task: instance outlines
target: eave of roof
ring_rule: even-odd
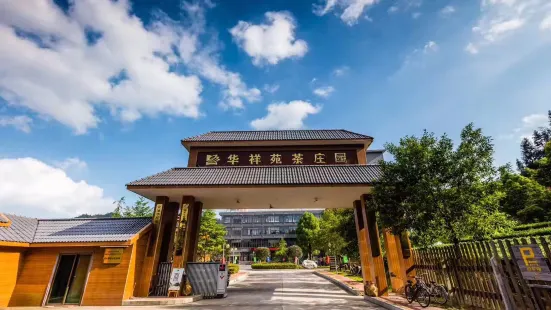
[[[125,184],[128,189],[144,187],[205,187],[234,186],[257,186],[261,185],[274,186],[286,185],[295,186],[302,186],[313,185],[317,186],[330,185],[368,185],[377,181],[380,175],[380,167],[375,165],[302,165],[298,166],[253,166],[225,167],[197,167],[175,168]]]
[[[263,144],[276,142],[279,144],[295,144],[298,142],[302,144],[310,142],[317,144],[324,141],[334,143],[357,143],[367,146],[373,141],[373,137],[357,133],[342,129],[328,129],[324,130],[282,130],[260,131],[213,131],[203,134],[187,138],[181,140],[182,145],[188,150],[193,146],[210,146],[231,145],[236,146],[244,144]]]

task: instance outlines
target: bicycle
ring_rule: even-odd
[[[430,281],[430,283],[428,286],[429,291],[431,296],[431,300],[432,300],[436,303],[442,305],[446,304],[449,298],[449,294],[447,288],[441,284],[439,284],[434,281]]]
[[[430,305],[431,294],[429,289],[421,277],[415,277],[416,282],[414,284],[412,280],[407,280],[407,283],[405,287],[405,295],[407,300],[410,305],[413,301],[417,301],[420,305],[420,306],[424,308]]]

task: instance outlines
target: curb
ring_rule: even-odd
[[[364,296],[364,300],[372,303],[382,307],[386,309],[393,310],[397,310],[412,309],[410,308],[406,308],[395,305],[386,301],[381,298],[377,297]]]
[[[362,294],[358,291],[350,287],[343,283],[328,276],[320,273],[318,271],[314,271],[313,273],[318,276],[331,282],[347,292],[352,295],[357,296],[361,296]]]

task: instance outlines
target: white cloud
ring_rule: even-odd
[[[342,21],[351,26],[357,23],[359,18],[361,17],[365,10],[369,8],[378,2],[378,0],[326,0],[321,4],[313,4],[313,13],[319,16],[323,16],[332,11],[337,9],[342,10],[339,14]]]
[[[318,96],[325,98],[329,97],[335,90],[334,87],[330,86],[326,86],[324,87],[320,87],[313,90],[313,93]]]
[[[433,41],[430,41],[426,43],[423,49],[423,51],[425,54],[438,51],[438,47],[437,43]]]
[[[471,42],[465,47],[465,51],[467,51],[469,53],[474,55],[479,53],[479,51],[477,47],[472,43]]]
[[[5,158],[0,160],[0,173],[3,177],[0,183],[0,198],[3,212],[12,213],[34,217],[61,217],[76,216],[83,213],[95,214],[112,211],[114,199],[105,196],[102,188],[88,184],[84,181],[74,181],[61,169],[50,166],[34,158]]]
[[[261,100],[261,91],[257,88],[249,88],[238,73],[227,70],[219,61],[218,51],[219,43],[216,37],[210,38],[209,44],[205,45],[201,44],[199,37],[206,32],[205,27],[206,23],[205,14],[205,7],[197,4],[192,4],[184,2],[183,7],[187,19],[191,24],[187,29],[179,29],[180,33],[180,39],[178,43],[178,50],[184,63],[195,73],[205,79],[222,87],[221,100],[218,104],[224,109],[243,109],[245,106],[244,101],[255,102]]]
[[[264,90],[265,91],[272,94],[278,91],[279,89],[279,84],[265,84],[263,88]]]
[[[541,21],[540,25],[540,29],[543,30],[550,30],[551,28],[551,13],[550,13]]]
[[[412,14],[412,18],[414,19],[418,19],[422,14],[419,12],[415,12],[413,13]]]
[[[0,127],[4,127],[11,126],[18,130],[19,130],[26,133],[30,133],[31,129],[30,125],[32,124],[32,119],[29,117],[24,115],[12,116],[4,116],[0,115]]]
[[[66,15],[54,2],[35,0],[31,1],[10,1],[5,3],[0,14],[0,69],[4,78],[0,79],[0,95],[10,103],[24,106],[41,115],[58,121],[72,128],[79,134],[97,126],[100,121],[95,112],[96,107],[104,104],[124,121],[133,121],[144,115],[154,115],[160,113],[185,116],[194,118],[199,116],[201,81],[195,76],[179,74],[171,71],[169,59],[178,60],[171,47],[178,35],[172,29],[160,21],[147,27],[135,16],[129,14],[130,6],[127,1],[89,0],[74,1]],[[87,42],[90,36],[95,36],[95,42]]]
[[[518,128],[513,129],[512,133],[507,134],[499,136],[499,138],[504,139],[509,139],[518,138],[519,140],[523,138],[531,138],[532,132],[537,129],[541,127],[545,127],[549,124],[549,120],[548,115],[544,114],[529,114],[531,115],[524,116],[521,121],[521,126],[517,127]]]
[[[274,65],[285,59],[294,57],[299,58],[305,55],[308,50],[308,45],[304,40],[296,39],[295,34],[296,22],[289,12],[267,12],[265,15],[266,19],[266,23],[257,25],[242,21],[239,21],[237,25],[229,30],[235,41],[253,60],[253,64],[260,66],[264,64],[269,64]]]
[[[67,171],[72,170],[77,170],[81,171],[87,169],[87,163],[75,157],[70,157],[72,158],[68,158],[63,161],[58,161],[54,162],[54,165],[59,168],[67,172]]]
[[[440,14],[446,16],[446,15],[450,15],[456,12],[455,6],[449,5],[440,10]]]
[[[333,74],[338,77],[344,76],[349,71],[349,67],[347,66],[342,66],[335,69],[334,68]]]
[[[78,135],[96,127],[102,121],[97,114],[98,108],[106,107],[112,115],[126,122],[132,122],[146,115],[153,116],[160,113],[195,118],[202,116],[200,111],[202,84],[199,76],[222,87],[221,104],[243,108],[243,101],[253,102],[260,100],[260,89],[247,87],[238,73],[228,71],[219,62],[217,52],[219,48],[216,38],[210,38],[211,45],[202,45],[199,36],[206,34],[205,5],[182,3],[182,11],[187,17],[181,22],[172,21],[165,13],[157,12],[147,26],[131,12],[130,1],[90,0],[70,1],[70,9],[65,14],[52,0],[7,1],[0,12],[0,57],[0,96],[11,104],[23,106],[47,119],[54,120],[72,128]],[[182,69],[188,69],[185,75]]]
[[[483,47],[491,45],[501,41],[509,37],[534,23],[540,23],[540,28],[545,25],[545,15],[551,13],[551,4],[546,0],[532,0],[528,1],[508,0],[481,0],[481,16],[472,30],[474,36],[472,46],[476,46],[477,52]],[[467,52],[472,53],[472,49],[466,49]],[[551,26],[551,18],[549,22]]]
[[[389,7],[388,11],[387,9],[388,13],[396,13],[399,9],[399,7],[395,5],[394,4],[393,6]]]
[[[304,120],[310,115],[319,113],[321,110],[321,106],[315,106],[308,102],[299,100],[295,100],[288,103],[280,102],[282,103],[273,103],[268,106],[268,113],[265,117],[253,120],[250,124],[255,130],[282,129],[299,129],[304,127]]]

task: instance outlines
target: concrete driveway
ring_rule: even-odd
[[[333,284],[315,275],[310,270],[290,270],[288,271],[249,271],[249,276],[245,281],[237,283],[231,285],[228,291],[228,297],[223,299],[211,299],[203,300],[184,306],[186,308],[210,310],[208,309],[237,309],[242,310],[265,309],[313,309],[317,310],[334,309],[383,309],[375,305],[364,301],[363,297],[350,295]]]

